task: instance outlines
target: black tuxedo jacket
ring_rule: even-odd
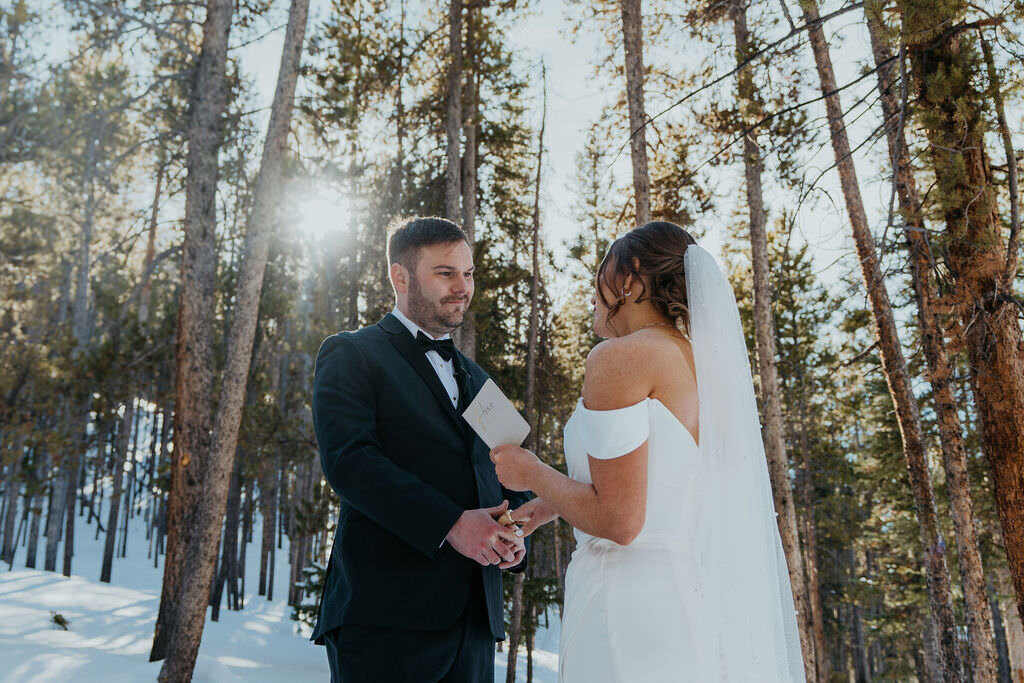
[[[496,640],[504,637],[501,573],[496,566],[482,567],[454,550],[443,540],[464,510],[497,505],[507,497],[513,509],[529,497],[500,487],[486,446],[459,415],[421,347],[398,319],[389,314],[376,325],[328,337],[321,345],[316,362],[312,412],[325,477],[342,501],[314,639],[343,624],[433,630],[451,626],[464,610],[474,572],[481,572],[491,630]],[[466,406],[487,379],[485,371],[459,353],[462,370],[460,404]]]

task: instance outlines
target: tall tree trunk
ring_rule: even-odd
[[[12,565],[16,548],[15,539],[15,524],[17,515],[19,494],[21,487],[20,477],[24,455],[22,446],[18,442],[23,439],[19,437],[14,445],[12,462],[6,473],[6,490],[4,495],[5,513],[3,519],[3,545],[0,554],[0,560]]]
[[[1012,683],[1010,676],[1010,667],[1007,634],[1001,612],[998,597],[995,591],[991,577],[986,583],[995,639],[995,646],[997,667],[997,680],[1001,683]]]
[[[82,464],[85,446],[85,427],[87,420],[87,412],[81,408],[72,423],[73,434],[78,435],[79,441],[73,448],[67,473],[67,482],[64,490],[65,498],[63,563],[62,568],[62,574],[67,577],[71,577],[72,561],[74,553],[75,523],[76,518],[75,509],[82,478]]]
[[[850,606],[849,614],[851,638],[851,653],[853,661],[854,677],[855,683],[871,683],[872,679],[867,653],[867,646],[861,614],[861,605],[854,601]],[[856,555],[856,550],[851,546],[847,552],[848,558],[847,566],[849,574],[848,579],[849,583],[855,583],[859,578]]]
[[[831,666],[824,631],[824,612],[822,603],[818,569],[817,524],[815,516],[813,489],[810,464],[810,445],[808,435],[807,412],[806,405],[801,402],[800,432],[801,468],[801,494],[804,511],[803,534],[805,557],[810,628],[813,639],[817,680],[822,683],[827,682],[831,676]]]
[[[619,0],[622,24],[629,119],[633,185],[636,207],[636,217],[637,225],[643,225],[651,220],[650,195],[646,139],[646,116],[644,104],[644,82],[642,16],[641,0]]]
[[[79,259],[72,320],[75,343],[73,354],[76,359],[88,349],[91,328],[89,278],[91,266],[91,242],[96,211],[95,182],[98,160],[97,146],[104,133],[106,122],[105,118],[92,116],[89,122],[87,133],[88,137],[82,187],[86,199],[82,225],[82,239],[79,249]],[[63,492],[65,496],[63,565],[62,574],[70,577],[74,552],[75,517],[74,511],[86,442],[86,426],[88,422],[88,397],[81,402],[71,399],[73,411],[69,425],[71,440],[70,452],[64,458],[65,474],[67,481]]]
[[[836,164],[876,328],[883,369],[896,411],[910,483],[915,503],[924,555],[930,608],[939,639],[944,681],[963,681],[944,543],[941,535],[924,446],[924,439],[918,407],[900,342],[890,302],[861,196],[828,47],[819,17],[816,0],[800,0],[824,96]]]
[[[227,588],[227,609],[237,609],[238,541],[241,487],[240,474],[241,459],[236,456],[232,469],[224,519],[219,567],[214,583],[210,603],[212,608],[211,621],[218,621],[222,599]]]
[[[292,0],[261,166],[254,188],[254,204],[247,230],[225,368],[202,490],[203,497],[194,514],[195,533],[189,538],[186,568],[190,581],[182,586],[180,624],[171,637],[166,660],[160,674],[160,681],[189,680],[198,653],[224,516],[230,475],[235,454],[255,333],[259,299],[267,257],[271,228],[274,223],[277,192],[279,188],[308,13],[309,0]],[[229,24],[231,10],[229,6],[223,15]],[[227,29],[222,33],[226,47]]]
[[[127,453],[129,435],[134,421],[135,403],[134,399],[128,399],[124,409],[124,414],[120,423],[115,444],[115,455],[113,464],[112,479],[111,501],[107,524],[105,544],[101,570],[100,582],[111,583],[112,566],[122,494],[124,465]]]
[[[526,382],[524,400],[528,422],[532,427],[528,440],[528,448],[536,452],[540,443],[539,437],[538,412],[536,406],[536,375],[540,288],[540,211],[539,207],[547,108],[546,89],[546,66],[542,63],[543,101],[541,126],[539,131],[534,189],[531,238],[532,277],[529,322],[527,333]],[[506,683],[514,683],[516,678],[517,656],[522,634],[523,594],[525,571],[515,575],[511,610],[509,647],[507,655]]]
[[[772,294],[769,276],[768,252],[762,184],[763,161],[754,133],[750,132],[744,137],[744,163],[747,201],[749,214],[754,296],[754,312],[758,368],[765,423],[764,439],[778,526],[787,563],[797,617],[804,669],[808,678],[818,680],[811,615],[804,562],[801,554],[797,518],[789,476],[789,464],[785,446],[781,399],[776,362],[776,343],[771,311]],[[750,50],[745,0],[731,0],[730,11],[736,44],[735,56],[738,65],[744,64]],[[737,70],[737,94],[742,126],[746,127],[748,120],[759,118],[751,69]]]
[[[1007,644],[1007,649],[1010,678],[1013,683],[1024,683],[1024,628],[1017,609],[1017,604],[1013,594],[1012,580],[1007,570],[999,568],[995,572],[995,586],[999,608],[1002,616]]]
[[[465,60],[467,67],[465,74],[466,102],[468,107],[463,125],[465,147],[462,162],[461,194],[462,198],[462,226],[467,235],[471,250],[475,244],[478,172],[477,145],[479,125],[479,78],[477,62],[477,33],[479,26],[479,3],[466,7],[466,31]],[[471,359],[476,359],[476,338],[477,334],[475,313],[470,307],[462,325],[458,330],[459,350]]]
[[[259,502],[262,520],[261,535],[261,546],[258,595],[267,595],[271,600],[272,592],[268,579],[272,582],[272,577],[268,576],[274,552],[274,532],[276,525],[277,500],[276,491],[276,464],[272,462],[268,468],[261,458],[259,486],[260,495]]]
[[[68,483],[63,466],[51,471],[46,521],[44,534],[47,540],[44,555],[44,571],[56,571],[58,548],[62,532],[66,501],[65,490]]]
[[[930,276],[932,258],[908,148],[901,123],[904,113],[896,93],[891,50],[883,32],[879,4],[866,7],[867,24],[878,73],[879,87],[890,155],[893,162],[893,178],[903,220],[928,378],[932,387],[958,555],[964,596],[972,679],[980,683],[996,680],[996,664],[985,577],[974,517],[963,432],[957,401],[953,393],[951,364],[944,341],[944,333],[934,306],[938,293]]]
[[[989,44],[979,30],[979,36],[987,69],[991,99],[995,106],[999,131],[1007,163],[1008,186],[1010,214],[1010,233],[1008,241],[1006,264],[1004,269],[1002,288],[1007,291],[1012,291],[1014,281],[1017,275],[1017,267],[1019,255],[1019,243],[1021,223],[1019,200],[1018,162],[1005,112],[1005,106],[1000,79],[994,61]]]
[[[984,95],[976,90],[971,77],[976,73],[959,20],[967,10],[966,1],[922,5],[921,0],[898,0],[903,17],[903,37],[906,42],[935,177],[943,191],[936,195],[946,223],[945,243],[954,283],[954,293],[971,371],[982,444],[991,469],[995,498],[1020,615],[1024,616],[1024,366],[1024,350],[1016,303],[1004,283],[1013,280],[1005,267],[1017,259],[1007,257],[985,145]]]
[[[236,564],[238,572],[238,582],[236,590],[235,603],[233,609],[240,610],[244,608],[246,585],[246,564],[247,546],[251,542],[253,519],[253,481],[249,480],[245,487],[245,504],[243,510],[242,532],[240,546]]]
[[[181,259],[181,280],[177,330],[174,441],[167,519],[167,545],[161,598],[150,661],[167,657],[175,640],[181,643],[190,639],[177,637],[182,630],[185,610],[184,589],[199,582],[199,578],[187,572],[186,561],[195,559],[189,546],[196,533],[195,511],[201,502],[206,460],[212,445],[213,330],[217,259],[215,238],[217,218],[216,193],[219,176],[218,153],[222,143],[227,94],[226,70],[228,39],[234,5],[233,0],[207,0],[203,37],[189,105],[187,169],[183,249]],[[161,670],[160,680],[189,681],[195,660],[179,648]],[[199,588],[203,613],[205,612],[209,579]]]
[[[445,186],[445,217],[453,221],[458,221],[461,215],[460,206],[461,193],[460,172],[460,132],[462,125],[462,0],[450,0],[448,21],[449,37],[446,94],[446,132],[447,136]]]
[[[167,167],[166,163],[158,163],[153,200],[150,215],[146,250],[142,270],[143,281],[139,300],[138,319],[144,325],[148,320],[152,283],[152,279],[150,275],[150,267],[155,257],[155,246],[156,232],[163,180]]]

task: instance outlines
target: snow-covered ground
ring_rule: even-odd
[[[105,683],[155,681],[160,664],[147,662],[159,601],[162,565],[155,569],[147,551],[141,517],[133,519],[126,558],[115,558],[111,585],[98,582],[104,538],[94,539],[95,527],[82,524],[76,529],[76,549],[71,578],[45,571],[23,569],[25,548],[19,545],[12,571],[0,564],[0,683],[97,682]],[[251,546],[247,554],[245,610],[235,612],[221,608],[219,622],[207,621],[193,681],[201,682],[244,681],[254,683],[329,681],[325,651],[307,640],[308,630],[290,619],[291,610],[286,604],[288,572],[286,545],[278,553],[273,602],[255,594],[258,572],[258,547]],[[537,635],[534,657],[534,680],[538,683],[557,682],[558,617]],[[505,681],[506,653],[495,653],[495,672],[498,683]],[[516,681],[526,681],[526,653],[519,654]],[[69,622],[67,631],[53,621],[57,614]],[[261,534],[257,525],[253,535],[257,544]],[[37,563],[43,560],[41,546]]]

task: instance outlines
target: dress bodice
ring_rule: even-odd
[[[634,543],[670,537],[678,545],[682,520],[693,519],[692,512],[687,510],[687,503],[694,498],[690,490],[696,484],[694,475],[698,458],[698,448],[691,433],[659,399],[646,398],[636,404],[615,410],[592,410],[585,407],[581,398],[564,429],[564,445],[568,474],[573,480],[592,483],[588,455],[602,460],[622,456],[648,441],[648,476],[646,513],[644,527]],[[574,530],[577,543],[582,544],[595,538],[579,530]]]

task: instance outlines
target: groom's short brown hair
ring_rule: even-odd
[[[388,230],[390,234],[387,251],[389,265],[399,263],[411,271],[415,271],[419,250],[423,247],[438,244],[447,244],[461,240],[468,244],[468,239],[464,231],[454,222],[438,217],[415,217],[396,219]]]

